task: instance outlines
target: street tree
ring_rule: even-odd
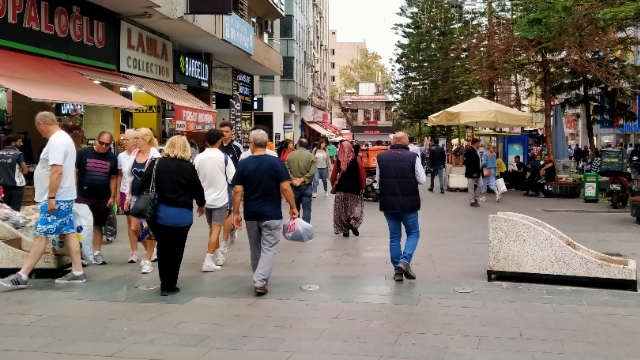
[[[336,90],[344,94],[348,90],[358,90],[358,82],[373,82],[379,85],[378,91],[382,94],[390,94],[392,91],[392,85],[393,78],[391,73],[385,66],[380,55],[367,49],[362,49],[358,57],[351,60],[348,65],[340,68],[339,73],[341,81],[341,88]]]

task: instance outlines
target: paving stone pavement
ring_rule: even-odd
[[[550,223],[580,243],[601,252],[619,253],[637,260],[640,253],[639,227],[627,213],[595,214],[544,212],[540,209],[608,209],[604,204],[585,204],[579,200],[523,198],[519,192],[508,192],[501,203],[487,202],[477,209],[469,207],[464,193],[431,194],[423,186],[421,218],[421,239],[412,265],[419,279],[395,284],[388,254],[388,230],[376,203],[366,202],[361,237],[334,236],[332,226],[332,196],[314,199],[312,220],[317,239],[305,244],[281,241],[268,295],[260,299],[253,296],[247,234],[241,231],[221,272],[204,274],[199,271],[206,247],[207,226],[204,218],[197,218],[189,236],[179,283],[182,293],[172,297],[159,297],[159,289],[143,291],[137,286],[158,284],[157,271],[141,276],[138,264],[126,264],[129,253],[124,218],[118,217],[120,234],[114,243],[102,246],[108,265],[86,267],[89,281],[81,285],[55,285],[51,279],[33,279],[28,290],[10,291],[0,290],[0,360],[161,359],[368,360],[403,359],[462,360],[507,360],[640,359],[640,294],[622,290],[576,287],[565,284],[539,284],[486,281],[488,230],[488,215],[502,210],[524,213]],[[318,291],[301,291],[301,285],[319,285]],[[473,288],[473,292],[464,294],[453,291],[460,287]]]

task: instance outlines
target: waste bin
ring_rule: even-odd
[[[597,202],[599,199],[600,188],[599,181],[599,175],[596,173],[589,172],[591,173],[585,173],[583,177],[583,182],[584,202]]]

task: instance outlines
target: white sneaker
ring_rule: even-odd
[[[317,193],[313,193],[313,198],[317,198]]]
[[[226,259],[220,250],[219,248],[213,255],[213,261],[216,266],[223,266]]]
[[[150,261],[144,260],[140,263],[142,264],[141,269],[141,274],[148,274],[152,272],[153,270],[152,264]]]
[[[229,239],[228,239],[230,243],[235,243],[235,242],[237,239],[237,234],[238,230],[234,227],[231,231],[229,235]]]
[[[497,191],[496,192],[496,202],[499,202],[501,198],[501,193]]]
[[[157,248],[158,247],[154,248],[154,250],[152,254],[151,262],[157,262]]]
[[[220,271],[221,269],[221,267],[214,264],[210,264],[204,263],[202,267],[202,272],[213,272]]]
[[[330,193],[328,192],[330,191],[325,191],[325,197],[328,197]]]
[[[222,241],[220,246],[220,250],[222,254],[225,254],[230,250],[229,245],[229,244],[230,243]]]

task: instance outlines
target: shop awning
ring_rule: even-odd
[[[102,82],[125,86],[134,86],[135,83],[116,72],[108,72],[89,69],[82,67],[74,66],[65,64],[71,69],[76,72],[84,76],[89,79]]]
[[[306,125],[310,127],[312,129],[317,132],[321,135],[328,135],[333,133],[314,122],[310,122],[304,121]]]
[[[177,85],[127,74],[125,76],[134,82],[136,86],[140,87],[146,92],[158,98],[174,104],[175,116],[172,121],[175,121],[175,129],[182,132],[191,131],[204,130],[216,124],[217,120],[217,112],[211,107],[181,88]]]
[[[179,106],[208,111],[215,112],[212,107],[206,104],[177,85],[155,80],[149,79],[127,74],[124,75],[134,82],[136,86],[142,87],[144,91],[173,104]]]
[[[335,134],[340,134],[342,130],[341,128],[337,126],[330,123],[323,122],[319,122],[318,124],[329,131]]]
[[[0,84],[17,92],[37,102],[63,103],[72,103],[93,106],[100,106],[127,109],[135,109],[143,107],[95,83],[64,65],[54,60],[13,52],[0,49]]]

